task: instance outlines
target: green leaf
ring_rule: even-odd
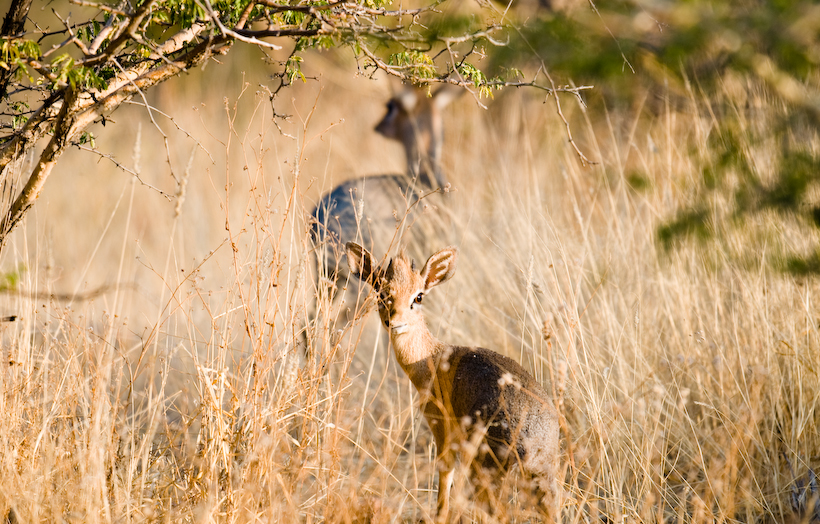
[[[398,53],[395,53],[390,56],[388,63],[401,69],[405,70],[406,73],[419,79],[429,78],[433,78],[437,72],[432,58],[428,55],[419,51],[413,50],[409,50]]]

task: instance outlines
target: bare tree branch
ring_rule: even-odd
[[[112,111],[140,90],[149,88],[215,55],[225,53],[230,45],[232,39],[218,35],[201,43],[178,60],[167,62],[153,70],[146,71],[149,66],[144,62],[124,71],[115,82],[110,84],[106,95],[102,97],[86,95],[81,97],[75,88],[66,88],[60,111],[54,125],[52,138],[41,155],[38,163],[20,194],[0,223],[0,247],[4,243],[10,233],[37,199],[57,160],[73,138],[77,136],[102,115]],[[5,146],[10,160],[19,154],[20,148],[12,149],[13,144]]]
[[[21,34],[24,30],[25,21],[30,10],[32,0],[12,0],[11,6],[4,19],[2,27],[0,30],[0,37],[11,37]],[[14,68],[5,69],[0,67],[0,100],[4,99],[7,95],[8,83],[14,73]]]
[[[54,135],[45,149],[41,154],[36,166],[20,194],[13,203],[9,211],[0,222],[0,245],[38,197],[47,178],[51,172],[57,160],[64,150],[69,138],[72,125],[72,106],[76,101],[77,91],[73,89],[68,89],[65,94],[64,100],[54,128]]]
[[[0,32],[0,36],[6,37],[18,35],[23,32],[26,19],[30,10],[32,0],[13,0],[4,20]]]

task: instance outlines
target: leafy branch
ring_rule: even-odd
[[[279,64],[280,89],[305,76],[301,72],[304,51],[312,48],[350,47],[369,72],[383,71],[410,83],[447,83],[471,89],[478,100],[492,95],[492,91],[508,86],[538,88],[552,95],[567,93],[577,97],[589,86],[557,88],[554,84],[540,84],[538,75],[526,82],[516,73],[513,77],[487,76],[471,59],[484,57],[484,47],[506,45],[505,29],[491,10],[485,16],[445,17],[439,9],[443,1],[436,0],[419,7],[394,9],[389,0],[345,1],[307,0],[296,5],[274,0],[145,0],[107,5],[86,0],[68,0],[84,14],[84,18],[60,17],[62,28],[46,30],[25,23],[34,0],[12,0],[0,34],[0,146],[0,177],[14,181],[12,169],[42,139],[49,139],[31,173],[23,176],[24,183],[0,220],[0,246],[33,205],[61,154],[96,122],[103,121],[123,103],[160,83],[226,52],[237,42],[272,50],[292,45],[288,58]]]

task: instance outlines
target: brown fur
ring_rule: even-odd
[[[514,360],[487,349],[448,345],[436,340],[427,328],[420,307],[424,296],[431,288],[446,281],[454,275],[457,252],[454,248],[446,248],[431,256],[421,271],[416,271],[403,253],[383,268],[377,267],[372,255],[358,244],[348,243],[346,247],[350,272],[370,284],[379,294],[379,313],[383,324],[390,334],[397,360],[408,375],[421,397],[422,409],[436,441],[440,469],[437,522],[447,521],[449,509],[449,491],[456,459],[459,455],[470,461],[474,483],[486,476],[494,484],[515,466],[537,479],[542,502],[548,518],[557,519],[557,460],[559,444],[557,415],[548,395],[532,376]],[[478,489],[490,490],[491,486],[478,485]]]

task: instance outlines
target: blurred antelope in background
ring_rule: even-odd
[[[378,294],[379,317],[390,336],[396,358],[420,395],[422,410],[435,438],[439,479],[436,522],[447,522],[449,510],[449,495],[453,480],[456,459],[458,455],[470,462],[471,478],[479,497],[492,501],[493,490],[511,468],[517,465],[525,473],[534,477],[538,500],[549,519],[558,521],[557,464],[559,445],[558,415],[547,393],[529,373],[515,361],[488,349],[450,345],[439,341],[429,331],[424,320],[421,306],[424,297],[432,288],[450,279],[455,271],[457,252],[455,248],[446,248],[432,255],[419,273],[403,253],[380,267],[369,252],[352,241],[345,246],[351,273],[371,286]]]
[[[405,89],[387,102],[387,113],[375,129],[379,134],[402,143],[407,161],[407,174],[365,176],[343,182],[321,197],[311,214],[313,223],[312,236],[317,249],[319,281],[327,283],[331,294],[336,292],[336,282],[346,278],[346,265],[340,263],[346,241],[355,241],[371,249],[387,252],[403,238],[408,235],[407,244],[417,246],[420,240],[438,236],[432,231],[440,230],[440,213],[422,225],[418,223],[418,214],[411,213],[421,198],[448,186],[441,167],[443,136],[443,111],[462,91],[451,86],[441,86],[429,96],[424,89]],[[363,295],[354,281],[344,294],[346,306],[342,313],[349,321],[355,313]],[[408,234],[408,229],[426,227],[424,235]]]

